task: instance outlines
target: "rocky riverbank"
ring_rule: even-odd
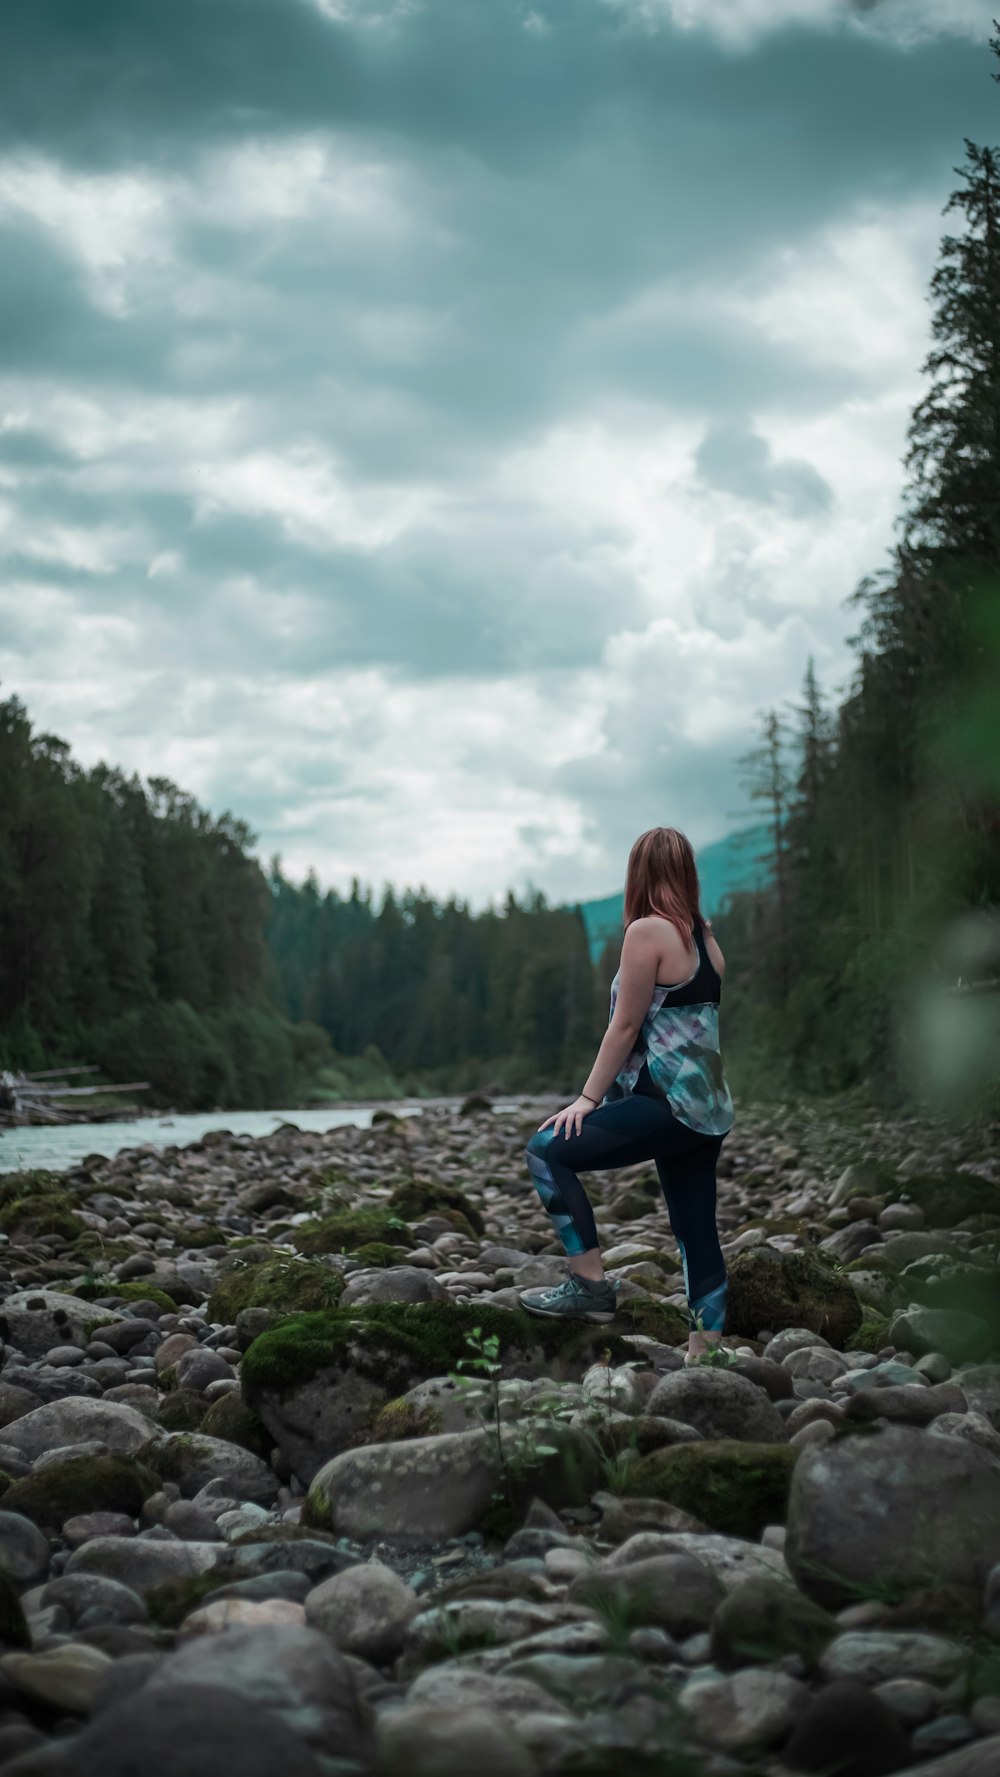
[[[0,1768],[11,1777],[131,1776],[350,1777],[560,1777],[924,1773],[924,1777],[994,1777],[1000,1770],[1000,1131],[948,1132],[926,1122],[742,1109],[720,1162],[720,1219],[732,1293],[725,1356],[688,1370],[682,1273],[650,1165],[592,1178],[607,1265],[622,1283],[613,1326],[540,1322],[517,1309],[518,1288],[559,1278],[561,1259],[524,1168],[523,1144],[552,1105],[525,1101],[504,1114],[474,1101],[317,1134],[286,1128],[259,1140],[215,1131],[190,1147],[92,1156],[68,1174],[7,1174],[0,1182]]]

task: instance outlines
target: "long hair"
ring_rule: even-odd
[[[628,861],[624,901],[624,923],[625,929],[637,919],[654,913],[671,920],[688,943],[695,929],[705,926],[700,907],[700,887],[693,849],[686,835],[676,828],[657,827],[642,833],[633,844]]]

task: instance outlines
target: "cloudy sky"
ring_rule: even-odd
[[[995,0],[88,0],[26,0],[6,22],[0,101],[0,694],[22,697],[36,725],[64,736],[80,760],[169,775],[209,807],[241,814],[289,873],[346,889],[352,875],[486,900],[532,881],[557,900],[612,892],[635,834],[654,823],[682,825],[699,847],[748,822],[737,766],[764,708],[797,698],[809,654],[832,697],[848,683],[858,611],[843,602],[864,574],[885,565],[904,476],[900,460],[930,338],[927,293],[965,140],[1000,141],[1000,67],[988,46]]]

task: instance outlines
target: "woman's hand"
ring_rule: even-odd
[[[568,1138],[572,1125],[576,1134],[580,1133],[584,1117],[598,1108],[589,1098],[581,1095],[570,1105],[549,1117],[539,1126],[539,1130],[547,1128],[550,1124],[554,1125],[554,1136],[558,1137],[562,1125],[564,1137]]]

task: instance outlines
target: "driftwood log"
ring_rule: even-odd
[[[0,1126],[17,1127],[92,1121],[106,1121],[137,1114],[139,1106],[128,1104],[114,1107],[80,1104],[66,1105],[63,1101],[70,1099],[77,1101],[113,1093],[149,1090],[149,1082],[70,1085],[65,1084],[67,1076],[100,1072],[95,1066],[79,1065],[60,1069],[43,1070],[31,1074],[0,1071]]]

